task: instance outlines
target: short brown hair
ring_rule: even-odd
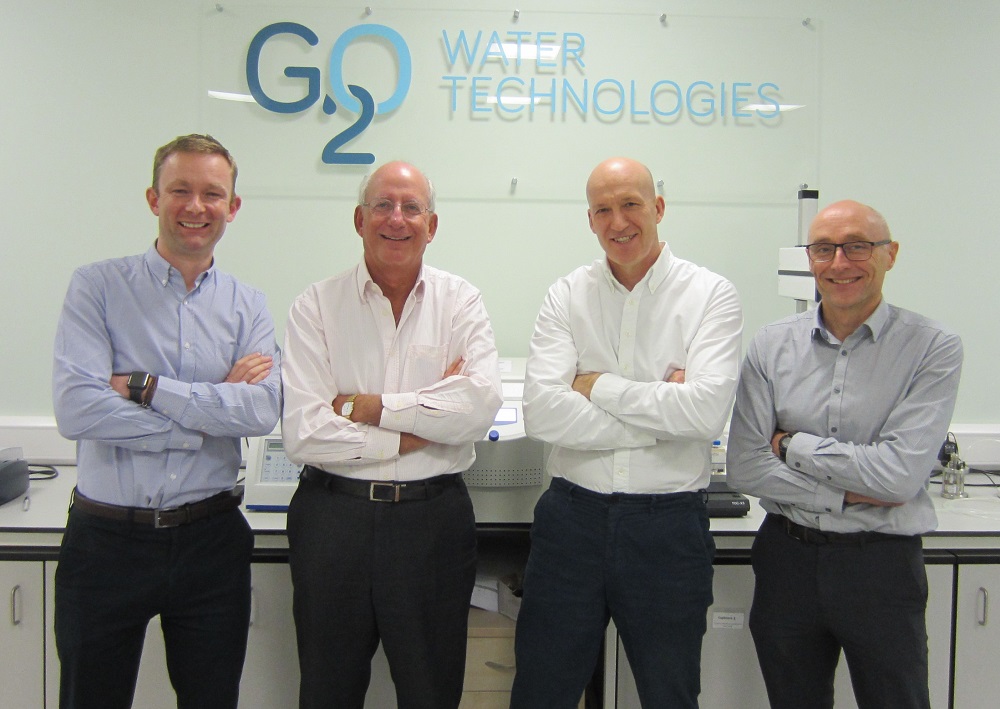
[[[232,174],[232,192],[235,197],[235,187],[238,170],[235,160],[230,153],[218,140],[207,134],[191,134],[180,136],[157,149],[154,157],[152,187],[154,191],[158,191],[158,183],[163,164],[169,156],[175,153],[187,153],[214,154],[223,156],[230,165]]]

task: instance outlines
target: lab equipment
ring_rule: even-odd
[[[955,499],[966,498],[970,495],[965,491],[965,477],[968,471],[966,463],[958,456],[957,452],[952,452],[947,463],[943,466],[942,473],[942,478],[941,497],[948,499]]]

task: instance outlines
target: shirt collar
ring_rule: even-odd
[[[659,242],[663,246],[657,259],[640,281],[636,284],[636,288],[645,287],[652,293],[660,287],[667,278],[672,264],[672,255],[666,242]],[[600,261],[605,279],[612,288],[624,290],[624,286],[615,279],[606,257]]]
[[[875,310],[858,329],[867,328],[873,341],[877,341],[886,327],[889,319],[890,311],[888,303],[883,298]],[[814,323],[812,329],[814,336],[819,336],[829,342],[836,339],[827,329],[822,318],[821,308],[817,307],[814,311]]]
[[[362,302],[367,302],[368,293],[377,291],[381,293],[381,290],[372,278],[364,260],[362,258],[356,273],[356,283],[359,297]],[[425,288],[425,281],[426,267],[422,262],[414,287],[413,293],[417,301],[422,300]]]
[[[178,270],[162,257],[157,250],[155,240],[153,245],[148,249],[144,256],[147,267],[157,281],[164,287],[168,285],[171,279],[176,273],[176,277],[180,278],[183,286],[183,277]],[[193,290],[197,290],[202,283],[210,276],[214,276],[215,270],[214,257],[210,267],[196,278]]]

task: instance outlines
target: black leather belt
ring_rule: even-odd
[[[422,480],[407,482],[387,482],[352,479],[328,473],[314,466],[306,465],[299,476],[302,480],[322,485],[332,492],[361,498],[376,502],[401,502],[432,499],[444,492],[447,488],[458,484],[461,479],[460,474],[448,474]]]
[[[236,491],[225,491],[200,501],[173,508],[142,508],[113,505],[89,499],[74,489],[71,503],[71,507],[92,515],[104,518],[151,526],[155,528],[165,528],[176,527],[203,519],[212,515],[238,508],[242,501],[242,486]]]
[[[784,530],[788,536],[801,542],[813,545],[840,544],[861,544],[882,541],[909,539],[911,537],[874,532],[863,532],[845,533],[825,532],[798,524],[781,515],[770,514]]]

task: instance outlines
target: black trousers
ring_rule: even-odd
[[[400,709],[446,709],[459,706],[463,686],[470,600],[475,581],[476,559],[475,517],[467,489],[461,481],[431,499],[395,503],[375,502],[330,491],[320,483],[302,480],[290,504],[287,523],[290,563],[294,589],[293,604],[301,676],[299,702],[300,708],[362,708],[370,679],[371,660],[380,642],[387,657]]]
[[[927,583],[920,537],[886,537],[866,542],[811,544],[789,537],[779,517],[770,514],[762,525],[752,548],[752,562],[755,574],[755,592],[749,623],[772,709],[828,709],[833,707],[834,674],[842,650],[845,656],[859,709],[929,709],[927,639],[925,619]]]
[[[55,636],[61,667],[60,704],[61,709],[126,709],[132,702],[148,620],[159,615],[163,632],[169,676],[175,690],[179,709],[236,709],[248,635],[250,611],[250,563],[254,536],[238,508],[176,528],[161,529],[93,516],[73,508],[70,512],[55,578]]]

